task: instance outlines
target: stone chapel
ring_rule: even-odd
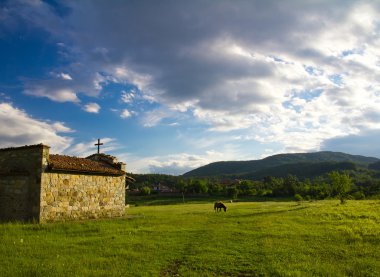
[[[126,179],[125,164],[117,161],[115,157],[99,153],[83,158],[49,154],[50,146],[40,144],[27,146],[0,149],[0,221],[28,221],[43,222],[114,217],[124,216],[125,210],[125,193]]]

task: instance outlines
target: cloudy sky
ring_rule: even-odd
[[[70,1],[10,0],[0,2],[0,148],[44,142],[52,147],[50,152],[83,157],[96,151],[94,144],[99,137],[104,144],[102,151],[116,156],[127,164],[128,171],[139,173],[153,172],[179,174],[213,161],[258,159],[278,153],[329,150],[380,157],[380,1],[254,1],[214,1],[210,0],[134,1]]]

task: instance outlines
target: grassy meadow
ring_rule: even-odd
[[[349,201],[344,205],[340,205],[338,201],[331,201],[304,202],[300,204],[293,202],[248,202],[228,203],[228,212],[214,213],[212,203],[204,203],[140,206],[127,209],[128,216],[118,219],[42,224],[2,223],[0,227],[0,276],[319,276],[380,276],[380,201]]]

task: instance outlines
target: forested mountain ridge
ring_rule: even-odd
[[[280,172],[284,170],[301,172],[303,170],[310,172],[310,175],[317,175],[323,172],[324,168],[328,169],[328,167],[348,167],[348,169],[353,166],[367,167],[371,164],[380,162],[380,159],[372,157],[367,157],[359,155],[352,155],[340,152],[320,151],[322,152],[307,153],[281,154],[270,156],[260,160],[242,161],[227,161],[211,163],[188,172],[183,175],[185,177],[206,177],[226,175],[231,175],[254,178],[254,179],[262,177],[266,175],[277,176],[276,172]]]
[[[323,175],[332,171],[338,171],[357,170],[359,166],[352,162],[302,162],[296,163],[284,164],[267,168],[249,173],[232,175],[235,178],[242,179],[255,180],[259,180],[263,179],[268,176],[277,177],[279,178],[289,176],[287,175],[292,175],[296,176],[301,179],[308,178],[314,178]]]
[[[342,203],[347,199],[363,199],[367,198],[380,199],[380,159],[334,152],[315,152],[317,153],[294,154],[284,154],[272,156],[261,160],[225,162],[219,162],[210,164],[189,172],[181,176],[154,174],[140,175],[142,174],[132,175],[137,181],[129,186],[131,190],[142,195],[149,195],[151,192],[157,194],[169,192],[174,193],[182,193],[183,198],[185,194],[208,195],[229,197],[235,200],[238,196],[272,197],[297,197],[297,199],[316,199],[339,198]]]

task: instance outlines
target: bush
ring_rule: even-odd
[[[256,196],[258,193],[256,189],[251,189],[249,190],[248,190],[246,194],[249,196]]]
[[[362,191],[358,191],[356,192],[351,194],[352,197],[356,200],[360,200],[365,199],[365,195]]]
[[[151,189],[149,187],[145,186],[141,188],[140,191],[141,195],[150,195],[151,193]]]
[[[301,202],[303,199],[303,198],[300,194],[296,194],[295,193],[294,198],[297,202]]]

